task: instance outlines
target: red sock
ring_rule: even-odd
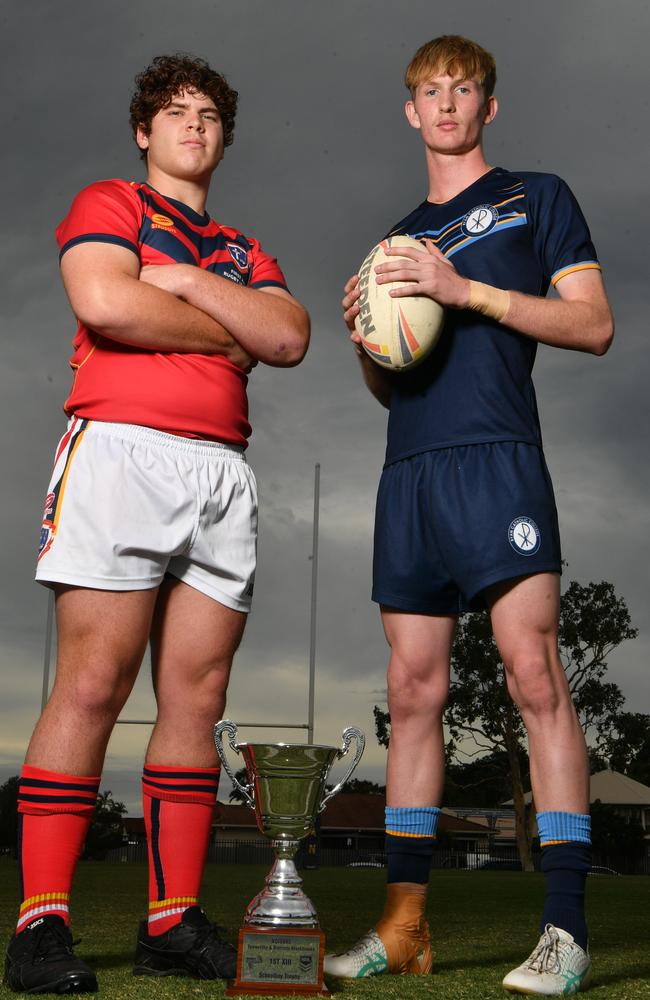
[[[22,931],[33,919],[44,914],[56,914],[69,924],[69,899],[74,872],[83,847],[96,802],[100,779],[96,777],[87,777],[62,774],[24,764],[21,775],[18,798],[18,848],[21,894],[21,903],[17,932]]]
[[[220,772],[219,768],[185,768],[146,764],[143,773],[143,804],[149,856],[149,907],[148,930],[150,935],[162,934],[178,923],[184,910],[190,906],[197,905],[214,812]]]

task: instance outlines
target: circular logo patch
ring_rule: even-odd
[[[515,519],[511,522],[508,531],[508,535],[509,541],[514,550],[520,554],[528,556],[537,552],[541,543],[541,534],[539,529],[535,522],[529,517],[522,516]]]
[[[464,217],[461,228],[466,235],[471,237],[484,234],[491,230],[498,220],[499,216],[497,209],[488,204],[483,204],[475,207]]]

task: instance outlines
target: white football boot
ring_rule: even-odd
[[[506,975],[502,984],[505,989],[512,992],[533,995],[554,996],[573,995],[587,988],[590,979],[591,961],[589,956],[574,940],[571,934],[551,924],[547,924],[538,944],[526,961]]]
[[[376,931],[370,930],[352,947],[348,951],[337,954],[326,954],[324,958],[324,972],[330,975],[347,978],[362,978],[383,973],[388,970],[388,960],[386,950]]]

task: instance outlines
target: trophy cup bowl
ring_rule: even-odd
[[[214,735],[216,747],[226,773],[254,812],[260,832],[270,839],[275,852],[275,859],[263,888],[247,907],[239,937],[237,976],[228,993],[295,993],[328,995],[321,979],[325,940],[313,905],[304,891],[293,859],[301,841],[314,826],[317,817],[352,775],[364,751],[365,737],[361,731],[353,727],[344,729],[342,747],[299,744],[236,743],[237,726],[229,720],[222,720],[215,726]],[[328,792],[324,789],[333,763],[347,755],[353,739],[357,742],[355,755],[343,779]],[[243,757],[248,779],[245,785],[237,780],[229,764],[223,745],[224,733],[233,752]]]

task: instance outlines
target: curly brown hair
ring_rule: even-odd
[[[148,67],[135,77],[136,88],[130,103],[130,122],[135,139],[139,127],[149,135],[153,117],[163,108],[167,107],[179,92],[186,89],[202,94],[212,99],[221,117],[225,146],[232,144],[237,105],[238,93],[230,87],[224,77],[210,68],[205,60],[180,53],[156,56]],[[141,150],[141,159],[146,160],[146,150]]]

